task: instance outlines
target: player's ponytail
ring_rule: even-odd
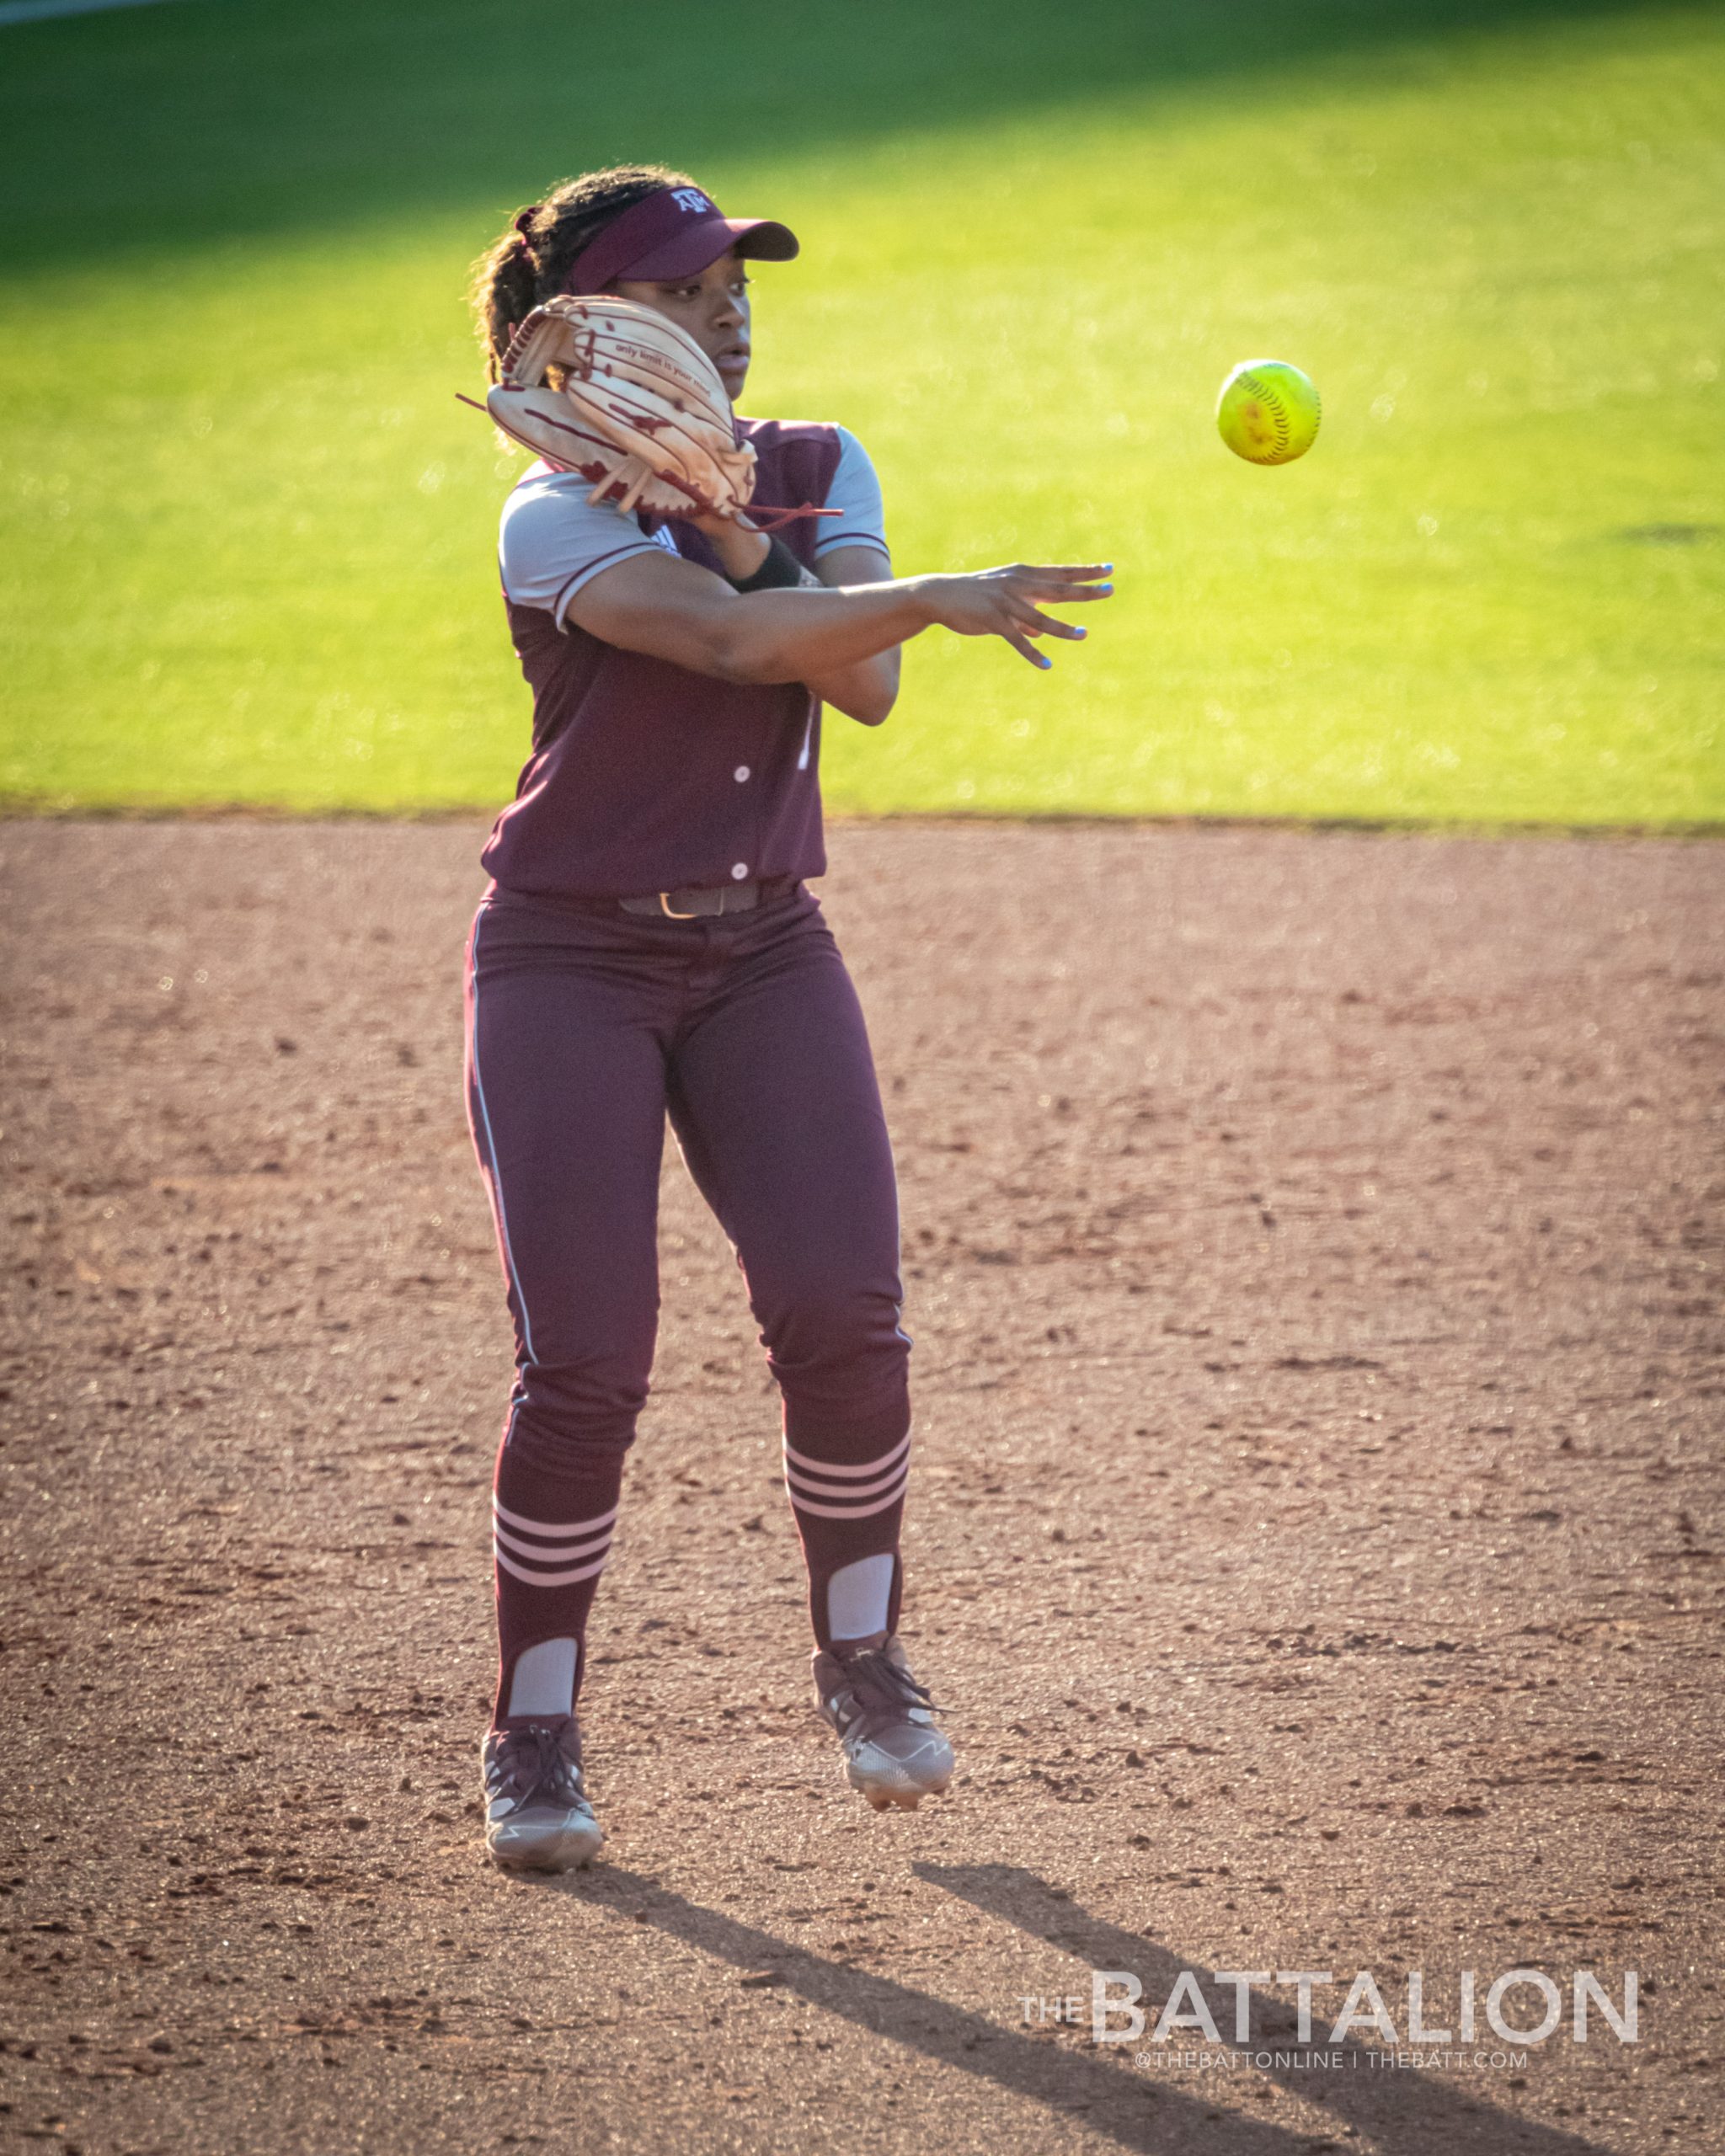
[[[496,380],[499,361],[516,325],[535,305],[537,275],[529,237],[518,228],[511,228],[477,265],[473,299],[479,336],[487,353],[489,378]]]
[[[565,289],[575,259],[602,230],[633,205],[665,188],[696,184],[688,175],[659,166],[631,165],[606,168],[562,184],[542,200],[520,211],[495,243],[474,264],[471,296],[478,335],[485,355],[489,378],[494,382],[514,330],[532,309]]]

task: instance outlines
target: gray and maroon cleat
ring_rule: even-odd
[[[915,1809],[924,1796],[945,1790],[953,1770],[953,1748],[935,1725],[932,1695],[911,1674],[903,1647],[895,1636],[879,1646],[845,1654],[818,1650],[813,1660],[820,1713],[839,1735],[849,1785],[862,1792],[875,1809]]]
[[[517,1723],[489,1732],[482,1753],[486,1848],[494,1862],[503,1868],[560,1871],[587,1863],[600,1848],[603,1837],[583,1786],[579,1726],[574,1716]]]

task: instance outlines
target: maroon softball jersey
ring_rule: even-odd
[[[817,701],[801,686],[734,686],[604,643],[568,620],[570,598],[616,561],[662,546],[717,569],[707,542],[686,524],[649,522],[588,501],[588,483],[542,465],[530,470],[505,505],[499,554],[512,635],[535,701],[532,755],[482,857],[494,878],[473,924],[467,980],[467,1109],[491,1200],[515,1326],[516,1372],[494,1477],[499,1720],[517,1656],[546,1639],[581,1643],[621,1505],[623,1460],[649,1389],[660,1312],[655,1218],[665,1121],[735,1251],[782,1400],[787,1489],[807,1563],[811,1622],[820,1646],[830,1643],[830,1581],[846,1565],[890,1555],[889,1627],[898,1619],[900,1529],[909,1470],[911,1415],[894,1165],[862,1011],[816,897],[799,882],[734,916],[644,917],[602,901],[822,871]],[[761,463],[756,499],[763,505],[830,504],[839,515],[789,524],[785,542],[807,566],[838,545],[885,546],[879,488],[860,443],[837,426],[742,420]]]
[[[529,503],[511,553],[511,521],[506,509],[502,564],[511,639],[534,697],[532,748],[511,804],[499,816],[481,861],[501,888],[526,894],[590,898],[633,896],[764,878],[819,876],[825,868],[818,773],[821,707],[803,685],[734,685],[601,642],[565,618],[569,597],[601,568],[657,544],[718,572],[718,562],[702,535],[688,524],[588,508],[585,483],[570,476],[558,502]],[[793,520],[780,536],[806,566],[839,544],[884,544],[872,472],[856,439],[833,424],[738,419],[739,439],[754,444],[759,469],[754,499],[764,506],[826,505],[842,472],[841,517]],[[569,577],[554,584],[534,546],[547,524],[579,515],[587,523]],[[533,487],[531,472],[515,494]]]

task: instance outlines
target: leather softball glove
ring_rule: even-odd
[[[731,404],[716,367],[690,336],[665,316],[631,301],[603,296],[561,296],[533,310],[515,332],[485,408],[499,430],[554,466],[593,481],[590,501],[613,501],[624,514],[640,508],[673,516],[708,514],[735,518],[750,500],[756,480],[755,451],[736,441]]]

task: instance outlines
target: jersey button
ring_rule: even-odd
[[[733,865],[731,874],[734,879],[741,880],[747,877],[748,872],[747,863],[739,862]]]
[[[746,765],[739,765],[734,771],[734,778],[737,783],[745,782],[750,776],[750,768]]]

